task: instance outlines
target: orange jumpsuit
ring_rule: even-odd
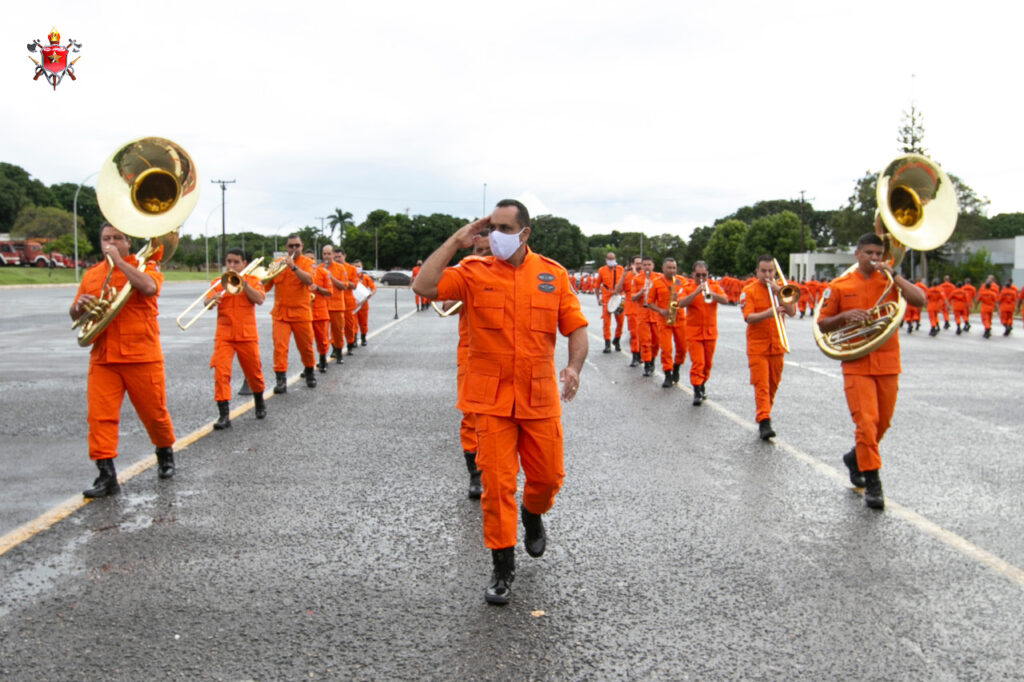
[[[345,263],[341,265],[345,269],[346,278],[337,278],[349,282],[353,285],[353,288],[343,290],[345,305],[345,338],[349,346],[353,346],[356,336],[357,325],[355,309],[355,299],[353,293],[354,285],[358,283],[359,276],[354,265]],[[423,299],[424,304],[429,303],[428,299]]]
[[[346,303],[344,295],[339,294],[332,281],[331,289],[336,293],[327,299],[328,313],[330,321],[331,341],[333,346],[340,349],[344,347],[344,332]],[[346,281],[347,273],[346,269],[340,264],[332,261],[329,267],[329,271],[334,278],[340,281]]]
[[[684,308],[678,308],[674,324],[670,326],[667,322],[667,318],[654,311],[650,311],[652,319],[656,320],[661,356],[661,366],[663,371],[670,372],[678,365],[682,365],[685,361],[687,349],[686,324],[686,312]],[[650,293],[652,303],[661,309],[668,309],[669,301],[678,299],[682,293],[685,284],[688,280],[678,275],[674,276],[671,285],[663,275],[652,286]],[[675,349],[673,354],[673,344]]]
[[[1000,323],[1007,327],[1012,329],[1013,323],[1013,318],[1019,293],[1018,288],[1011,284],[1003,287],[1000,291],[998,300],[999,306]]]
[[[997,285],[993,283],[988,285],[983,284],[978,291],[978,299],[980,306],[980,314],[982,321],[983,327],[986,331],[991,329],[993,313],[999,294],[999,290]]]
[[[570,290],[566,270],[556,262],[527,249],[523,262],[516,268],[492,256],[469,256],[455,266],[446,268],[437,285],[438,300],[463,300],[469,333],[466,380],[457,405],[460,410],[476,414],[478,447],[475,465],[482,471],[483,494],[481,500],[484,543],[490,550],[515,546],[518,516],[515,501],[519,463],[526,475],[521,504],[529,513],[542,514],[550,509],[564,478],[561,409],[554,357],[556,334],[568,335],[587,324],[577,297]]]
[[[604,264],[598,269],[596,274],[600,288],[601,311],[603,338],[607,341],[611,340],[611,320],[612,314],[605,308],[615,286],[624,275],[624,267],[616,264],[613,269]],[[623,314],[615,315],[615,331],[614,338],[620,338],[623,324]]]
[[[782,375],[784,360],[784,351],[773,317],[746,326],[746,348],[751,385],[754,387],[754,392],[757,422],[770,418],[774,400]],[[740,297],[740,305],[745,321],[751,314],[768,310],[771,306],[770,291],[765,284],[756,279],[745,285]],[[786,317],[779,305],[780,319]]]
[[[312,314],[310,306],[310,289],[287,267],[283,272],[265,285],[267,290],[274,289],[275,293],[271,316],[273,321],[272,336],[274,345],[273,368],[274,372],[287,372],[290,336],[294,335],[295,343],[304,367],[309,369],[315,365],[313,346]],[[299,256],[293,259],[296,267],[312,275],[313,261],[305,256]]]
[[[939,311],[946,309],[946,299],[940,286],[936,285],[926,289],[926,294],[927,300],[926,304],[929,320],[930,327],[934,329],[939,327]]]
[[[457,405],[460,403],[466,380],[469,350],[469,335],[468,318],[465,313],[466,306],[462,305],[458,313],[459,320],[458,325],[459,339],[457,349]],[[460,426],[460,438],[461,446],[464,452],[477,452],[476,418],[475,413],[463,411]]]
[[[312,325],[316,346],[317,353],[321,355],[327,355],[330,338],[330,324],[329,301],[337,295],[328,275],[328,271],[322,264],[313,269],[313,284],[328,290],[329,294],[314,292],[311,303]]]
[[[647,292],[641,295],[636,301],[638,308],[636,317],[638,333],[639,350],[643,363],[652,362],[658,353],[660,339],[658,331],[657,321],[654,316],[661,317],[657,313],[645,307],[651,295],[651,291],[649,287]],[[630,296],[642,290],[647,280],[643,273],[632,278]],[[652,281],[651,286],[662,275],[652,272],[651,277]]]
[[[879,443],[889,427],[898,391],[898,377],[901,370],[898,334],[892,334],[883,346],[860,358],[842,362],[844,389],[851,417],[855,425],[856,458],[859,471],[872,471],[880,468]],[[866,277],[858,270],[832,280],[821,310],[822,319],[850,309],[870,310],[889,283],[883,272],[877,271]],[[886,297],[886,301],[894,301],[898,298],[895,286]]]
[[[368,331],[368,321],[369,299],[368,297],[359,307],[356,313],[357,326],[360,334],[365,337]],[[364,272],[359,275],[359,282],[373,293],[376,289],[375,284],[370,276]]]
[[[921,319],[921,308],[919,307],[907,304],[906,311],[904,317],[904,321],[908,323],[919,323]],[[915,286],[919,288],[927,296],[927,288],[922,282],[915,282]]]
[[[953,310],[956,325],[960,327],[962,323],[966,322],[967,311],[969,304],[969,300],[967,294],[963,288],[956,288],[949,294],[948,298]]]
[[[641,309],[639,303],[632,301],[629,294],[633,291],[633,281],[638,275],[628,268],[623,275],[623,284],[622,293],[624,297],[624,313],[629,334],[629,345],[631,353],[640,353],[640,347],[638,325],[638,317]]]
[[[237,355],[240,366],[250,389],[256,394],[262,394],[265,388],[262,370],[255,313],[255,304],[242,292],[232,295],[224,295],[217,305],[217,324],[214,340],[214,346],[209,365],[214,371],[214,401],[230,401],[232,395],[231,380],[233,358]],[[244,275],[247,286],[263,294],[263,288],[258,278],[251,275]],[[213,294],[221,292],[220,277],[212,282],[217,286]]]
[[[159,335],[157,299],[164,279],[155,260],[146,261],[144,271],[157,284],[157,295],[145,297],[136,290],[131,293],[120,311],[94,340],[90,354],[87,388],[88,449],[91,461],[117,457],[118,430],[121,404],[126,391],[152,443],[158,448],[172,447],[176,439],[166,404],[164,365]],[[105,260],[88,269],[83,275],[75,297],[84,294],[98,295],[109,270]],[[127,284],[127,277],[115,267],[109,284],[119,291]],[[134,267],[139,263],[133,254],[124,259]]]
[[[703,385],[708,380],[717,339],[717,310],[718,302],[714,300],[707,304],[699,293],[686,308],[687,342],[691,360],[690,383],[695,386]],[[688,280],[682,294],[683,296],[690,295],[697,287],[696,281]],[[725,295],[724,290],[715,282],[708,280],[708,289],[713,293]]]
[[[965,322],[968,326],[970,323],[970,316],[971,310],[975,302],[977,295],[977,289],[972,284],[966,283],[961,287],[964,290],[967,296],[967,311],[965,315]]]
[[[421,306],[425,305],[429,303],[428,299],[415,295],[415,303],[417,307],[417,310],[419,310]],[[420,266],[414,266],[411,272],[410,287],[420,271]]]
[[[951,305],[951,295],[956,289],[955,285],[951,282],[945,280],[938,285],[942,292],[947,304],[942,310],[943,321],[947,324],[949,323],[949,305]]]

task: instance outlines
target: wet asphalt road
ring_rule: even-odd
[[[977,323],[969,336],[903,334],[904,371],[894,424],[883,444],[883,478],[889,506],[883,514],[868,511],[845,479],[839,458],[853,441],[838,365],[816,350],[807,320],[790,323],[792,345],[774,413],[775,445],[757,440],[738,309],[723,309],[708,404],[693,408],[688,390],[666,389],[627,367],[628,355],[602,354],[594,299],[584,298],[584,309],[595,321],[579,398],[564,408],[567,481],[546,521],[550,538],[546,556],[532,560],[519,547],[512,605],[489,608],[481,598],[491,562],[480,538],[478,505],[467,499],[454,402],[455,320],[412,311],[411,291],[398,292],[400,319],[309,389],[299,383],[268,401],[269,419],[257,423],[248,410],[225,432],[210,433],[179,452],[176,478],[159,483],[152,468],[124,483],[120,497],[94,502],[0,556],[0,677],[8,679],[725,679],[968,679],[1023,678],[1024,642],[1020,618],[1024,601],[1022,369],[1024,333],[983,341]],[[0,533],[6,533],[82,490],[96,474],[85,453],[85,354],[66,327],[69,288],[0,290],[0,460],[7,493],[0,502]],[[209,367],[213,316],[183,335],[172,319],[203,287],[170,283],[160,299],[169,406],[180,439],[215,418]],[[123,414],[120,469],[151,454],[152,448],[127,401]],[[394,291],[382,290],[371,309],[371,331],[394,321]],[[268,309],[260,312],[261,335],[269,342]],[[271,345],[263,343],[264,370],[270,372]]]

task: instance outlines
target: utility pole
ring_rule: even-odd
[[[212,184],[219,184],[222,190],[222,233],[218,261],[218,265],[223,265],[226,252],[226,216],[225,212],[226,200],[226,185],[235,183],[237,181],[233,179],[231,180],[212,180]]]
[[[486,199],[487,183],[483,183],[483,189],[482,208],[481,217],[487,215],[486,208]]]
[[[324,221],[330,217],[328,216],[321,216],[319,217],[315,217],[315,219],[319,219],[321,222],[321,227],[319,235],[314,244],[314,256],[320,253],[319,246],[319,239],[322,238],[324,229]]]

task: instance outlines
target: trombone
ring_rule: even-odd
[[[784,305],[793,305],[800,299],[800,291],[798,286],[788,283],[782,273],[780,265],[777,259],[772,259],[780,289],[776,301],[776,295],[769,285],[769,298],[773,316],[782,347],[785,353],[790,353],[790,347],[784,324],[778,309],[779,304]]]
[[[242,292],[244,285],[243,277],[251,273],[264,258],[260,256],[245,267],[239,274],[229,270],[223,274],[218,282],[211,286],[192,303],[176,318],[176,323],[183,332],[191,327],[202,315],[219,302],[216,297],[210,299],[199,312],[198,312],[187,322],[183,324],[182,319],[194,308],[214,292],[219,285],[228,295],[235,295]]]
[[[462,307],[462,300],[457,300],[453,305],[446,310],[439,306],[436,301],[431,301],[431,306],[440,317],[448,317],[455,313]]]

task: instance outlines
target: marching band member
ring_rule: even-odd
[[[969,332],[971,327],[970,322],[970,315],[972,306],[973,306],[977,296],[977,290],[972,283],[970,277],[965,277],[963,286],[962,287],[965,292],[967,301],[967,305],[963,332]]]
[[[311,289],[312,297],[310,303],[312,319],[312,325],[317,352],[319,356],[318,369],[320,373],[327,373],[327,354],[330,338],[330,323],[329,302],[335,293],[328,270],[329,264],[333,258],[331,245],[325,245],[322,249],[322,259],[320,265],[313,269]]]
[[[345,319],[344,339],[347,344],[347,354],[351,356],[354,352],[357,325],[356,321],[355,306],[356,306],[353,292],[359,279],[355,267],[347,263],[345,250],[339,247],[334,253],[335,262],[343,267],[345,277],[339,279],[347,284],[342,290],[345,303],[344,319]],[[339,338],[335,343],[340,347],[345,346]]]
[[[207,300],[215,299],[217,308],[217,324],[210,364],[214,371],[214,398],[218,407],[219,417],[214,424],[214,430],[221,430],[231,427],[230,410],[232,362],[236,355],[246,381],[253,394],[256,419],[263,419],[267,415],[263,394],[265,387],[262,371],[254,306],[263,304],[265,297],[263,287],[255,276],[247,274],[241,277],[241,290],[235,294],[229,294],[222,289],[220,277],[212,282],[216,287]],[[225,270],[238,274],[242,272],[248,264],[244,251],[234,247],[226,252]]]
[[[884,497],[879,474],[880,464],[879,443],[889,427],[897,395],[899,374],[901,370],[898,334],[892,334],[886,342],[875,350],[859,358],[842,362],[846,400],[855,426],[856,448],[842,457],[853,485],[865,488],[865,505],[873,509],[884,509]],[[884,247],[881,238],[873,233],[866,233],[859,239],[854,254],[859,266],[856,270],[831,282],[820,312],[819,329],[826,334],[853,322],[865,322],[871,319],[871,311],[888,285],[887,271],[896,286],[889,292],[887,300],[896,301],[898,288],[909,305],[923,305],[926,298],[920,290],[882,261]]]
[[[616,264],[616,254],[609,251],[606,255],[606,264],[598,268],[596,275],[599,282],[598,302],[601,307],[602,328],[605,344],[603,353],[611,353],[613,342],[616,353],[620,351],[620,342],[623,320],[623,313],[615,314],[615,334],[613,339],[611,335],[611,318],[614,311],[607,311],[607,303],[612,295],[621,291],[624,271],[623,267]]]
[[[416,294],[429,299],[461,300],[467,310],[469,333],[468,373],[459,408],[476,414],[478,445],[476,464],[482,472],[483,491],[481,501],[485,546],[491,550],[494,570],[484,596],[489,604],[508,604],[515,572],[516,517],[515,494],[520,463],[525,474],[521,511],[527,553],[535,558],[544,554],[547,538],[541,516],[551,508],[564,477],[559,395],[554,360],[556,333],[568,336],[568,364],[558,375],[562,382],[561,400],[571,400],[577,392],[580,372],[587,353],[587,321],[581,311],[578,298],[571,292],[566,271],[561,265],[528,249],[527,242],[530,235],[529,216],[525,206],[514,200],[501,200],[491,215],[462,227],[427,259],[413,287]],[[492,257],[467,257],[455,267],[445,267],[459,250],[473,245],[482,229],[489,227]]]
[[[1008,279],[1004,287],[1000,290],[998,298],[1000,321],[1003,325],[1005,330],[1003,335],[1008,336],[1012,333],[1013,323],[1013,319],[1019,294],[1017,287],[1013,285],[1012,279]]]
[[[651,286],[651,301],[648,305],[649,309],[657,314],[656,318],[661,356],[661,364],[665,377],[662,388],[670,388],[678,382],[679,367],[685,360],[687,348],[685,308],[678,307],[678,300],[686,280],[676,274],[677,264],[673,258],[664,258],[661,276]],[[677,305],[673,322],[669,325],[670,305],[674,300]]]
[[[759,435],[762,440],[767,440],[776,436],[770,420],[774,399],[782,376],[785,351],[776,325],[773,319],[772,298],[776,300],[780,323],[784,323],[783,315],[795,316],[795,304],[778,301],[779,285],[776,280],[776,273],[773,256],[766,254],[758,258],[755,280],[744,287],[740,297],[740,305],[746,324],[746,348],[751,384],[754,388],[757,421],[759,428]]]
[[[415,281],[422,267],[423,261],[419,259],[411,270],[411,275],[410,286],[412,287],[415,283]],[[415,303],[417,311],[421,311],[426,310],[429,305],[428,300],[416,294],[415,299]]]
[[[983,338],[990,338],[991,334],[992,318],[999,295],[999,289],[994,279],[994,275],[989,275],[978,291],[977,297],[979,304],[979,310],[984,330]]]
[[[346,302],[342,292],[348,287],[347,271],[344,266],[336,262],[333,246],[331,250],[331,258],[324,254],[324,269],[334,294],[326,300],[330,325],[330,335],[332,347],[331,357],[335,359],[336,364],[345,364],[342,355],[344,347],[345,319]]]
[[[907,304],[904,320],[907,325],[907,333],[910,334],[915,330],[915,324],[919,328],[921,316],[921,308],[914,306]],[[919,288],[922,292],[927,293],[927,288],[921,282],[920,278],[916,278],[914,284],[915,287]]]
[[[937,278],[932,278],[931,285],[926,291],[926,305],[929,318],[930,329],[929,336],[935,336],[940,333],[939,318],[940,311],[947,307],[945,296]]]
[[[971,300],[963,286],[962,282],[957,282],[953,290],[949,295],[949,301],[953,311],[956,325],[956,335],[961,335],[967,325],[966,320],[967,313]]]
[[[366,337],[368,330],[368,320],[369,300],[376,292],[376,286],[372,278],[368,273],[363,272],[362,265],[362,261],[357,259],[353,263],[361,284],[369,290],[369,294],[359,307],[356,314],[358,329],[360,337],[360,345],[364,347],[367,345]]]
[[[944,322],[943,328],[946,330],[950,329],[950,324],[949,317],[951,305],[951,296],[956,287],[950,280],[950,275],[945,275],[939,286],[942,291],[944,299],[947,305],[942,310],[942,314]]]
[[[685,294],[679,301],[680,306],[686,308],[687,340],[691,360],[690,381],[693,391],[693,405],[698,406],[706,399],[706,383],[710,373],[717,339],[717,308],[719,304],[728,304],[728,298],[719,284],[709,279],[705,261],[696,261],[693,267],[692,280],[688,280],[683,290]]]
[[[644,256],[641,260],[641,271],[643,276],[637,276],[632,279],[632,289],[630,296],[640,308],[637,315],[638,331],[641,359],[643,366],[643,377],[650,377],[653,373],[654,359],[657,355],[659,341],[656,312],[647,308],[650,300],[650,290],[653,284],[652,280],[661,276],[653,272],[653,259],[649,256]]]
[[[626,318],[629,335],[629,344],[631,355],[630,367],[640,366],[641,360],[640,346],[638,333],[638,318],[641,311],[640,305],[629,295],[632,290],[633,282],[636,277],[642,277],[641,257],[637,255],[630,260],[630,267],[625,270],[622,278],[621,291],[616,293],[626,293],[623,297],[624,303],[624,314]]]
[[[83,497],[96,498],[117,493],[120,489],[113,460],[117,455],[119,419],[123,398],[126,392],[156,449],[159,479],[170,478],[175,472],[172,444],[176,441],[166,403],[164,364],[159,337],[157,299],[163,282],[158,256],[146,262],[143,269],[139,271],[136,256],[130,253],[130,242],[126,235],[107,222],[100,231],[101,253],[114,261],[110,284],[119,291],[130,282],[133,290],[120,311],[95,338],[90,354],[87,390],[88,449],[90,459],[96,463],[99,473],[91,488],[83,491]],[[99,297],[109,271],[105,258],[84,273],[69,313],[72,320],[78,320],[87,310],[87,304]]]
[[[274,305],[270,313],[273,321],[272,334],[274,347],[273,360],[276,382],[272,392],[276,394],[286,393],[289,344],[292,336],[304,367],[304,375],[307,387],[316,387],[317,381],[314,372],[315,358],[313,348],[312,316],[309,297],[312,280],[313,261],[301,254],[302,242],[298,234],[287,237],[285,261],[287,267],[273,279],[266,283],[266,291],[274,290]]]

